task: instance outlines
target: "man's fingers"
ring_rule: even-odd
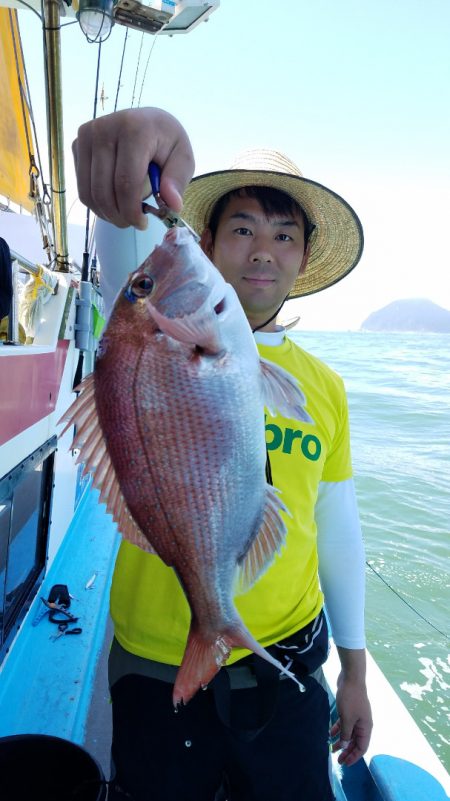
[[[161,195],[168,206],[179,212],[182,207],[182,196],[194,170],[194,160],[191,146],[186,133],[180,123],[171,115],[157,108],[125,110],[101,117],[80,127],[77,140],[72,145],[80,200],[102,218],[120,227],[131,225],[144,229],[147,225],[147,219],[142,212],[141,201],[151,193],[147,174],[149,161],[154,161],[161,167]]]
[[[122,219],[118,202],[117,189],[115,182],[115,171],[114,166],[116,158],[116,150],[115,143],[108,141],[96,141],[93,146],[93,154],[90,179],[91,183],[90,195],[91,199],[91,207],[98,216],[120,227],[129,224],[126,220]]]
[[[151,191],[148,176],[148,165],[151,158],[151,143],[142,142],[137,135],[134,147],[130,150],[131,136],[127,141],[121,140],[118,144],[114,175],[114,188],[119,215],[128,225],[132,225],[140,229],[145,229],[148,221],[142,211],[142,200],[149,195]]]
[[[345,727],[341,727],[340,721],[337,721],[330,730],[330,737],[338,737],[332,748],[333,753],[340,751],[338,758],[339,764],[352,765],[358,761],[366,752],[370,743],[371,725],[366,727],[356,724],[351,734],[345,731]]]
[[[104,118],[99,118],[94,124],[90,123],[80,126],[78,136],[72,147],[74,157],[79,197],[82,203],[94,211],[94,213],[106,220],[122,227],[124,223],[120,218],[114,187],[114,166],[116,155],[116,144],[104,122]]]
[[[139,109],[140,115],[127,114],[118,144],[115,173],[115,190],[120,216],[129,224],[144,228],[147,223],[141,209],[141,201],[150,194],[150,186],[148,178],[148,165],[152,160],[161,167],[161,195],[165,203],[176,212],[180,211],[182,206],[182,195],[194,171],[194,160],[191,146],[186,133],[180,123],[168,113],[158,109]]]
[[[91,156],[91,147],[90,138],[85,136],[80,127],[78,134],[78,138],[72,143],[72,149],[75,167],[77,181],[77,185],[79,198],[84,205],[89,205],[90,198],[90,192],[91,178],[90,174]],[[82,141],[79,148],[79,144],[80,137]]]
[[[359,760],[363,753],[363,751],[351,740],[346,747],[342,749],[342,750],[338,757],[338,763],[342,765],[343,764],[349,766],[355,763]]]
[[[182,198],[187,185],[191,179],[193,174],[195,165],[193,153],[191,148],[186,149],[186,144],[183,140],[178,142],[168,157],[161,174],[161,194],[167,205],[175,211],[180,212],[182,208]]]

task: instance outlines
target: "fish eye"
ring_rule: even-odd
[[[153,280],[149,276],[145,276],[140,275],[131,281],[129,289],[132,295],[133,295],[137,298],[142,298],[148,296],[152,292],[154,284]]]

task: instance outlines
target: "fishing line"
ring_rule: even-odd
[[[158,32],[154,35],[154,39],[149,53],[144,71],[139,98],[138,103],[138,107],[140,107],[141,99],[144,85],[147,71],[150,59],[157,40]]]
[[[131,107],[135,106],[134,105],[135,91],[136,87],[137,79],[140,63],[142,49],[144,33],[142,33],[141,38],[140,48],[139,51],[137,64],[136,69],[133,89]]]
[[[393,593],[421,619],[426,623],[433,629],[447,640],[450,640],[450,636],[441,630],[437,627],[428,619],[423,615],[411,604],[396,590],[392,587],[386,579],[366,560],[366,564],[373,572]]]
[[[89,275],[89,248],[90,210],[88,206],[86,213],[85,242],[83,257],[81,280],[84,281],[88,281]],[[95,85],[93,114],[92,119],[96,119],[97,113],[99,79],[100,70],[102,44],[101,40],[98,45],[98,50],[97,67]]]
[[[121,79],[124,61],[125,53],[127,42],[129,30],[130,29],[126,28],[126,32],[125,34],[123,47],[120,67],[117,85],[116,95],[114,109],[114,113],[117,109],[119,92],[121,85]]]

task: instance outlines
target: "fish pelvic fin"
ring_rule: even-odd
[[[104,502],[108,511],[112,516],[118,527],[119,532],[128,540],[142,549],[150,553],[156,553],[136,523],[131,514],[121,491],[114,467],[110,457],[98,418],[95,397],[94,375],[90,374],[74,389],[80,394],[57,423],[66,423],[59,436],[60,438],[71,426],[75,426],[75,433],[70,449],[80,449],[75,463],[84,465],[82,475],[91,474],[93,486],[100,491],[100,502]]]
[[[230,624],[225,629],[209,639],[202,634],[196,625],[192,623],[182,663],[176,677],[173,693],[173,703],[176,708],[180,703],[187,704],[200,688],[205,689],[227,660],[233,647],[240,647],[253,652],[275,666],[279,671],[295,681],[303,692],[305,688],[293,673],[286,668],[257,642],[238,617],[234,624]]]
[[[299,420],[309,423],[315,423],[305,409],[306,399],[295,378],[285,370],[277,365],[263,358],[260,358],[263,400],[271,416],[276,416],[276,409],[282,416]]]
[[[258,532],[243,555],[238,560],[238,571],[234,591],[235,595],[245,593],[267,569],[273,561],[276,554],[280,554],[285,541],[287,530],[286,525],[280,514],[281,510],[289,515],[289,512],[279,496],[279,490],[266,483],[266,497],[262,523]]]

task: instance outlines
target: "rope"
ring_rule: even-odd
[[[20,77],[20,68],[16,37],[15,34],[13,22],[13,12],[10,8],[9,13],[9,19],[15,60],[17,77],[19,85],[20,97],[23,120],[24,127],[30,164],[30,169],[32,168],[34,161],[34,157],[31,146],[30,133],[28,126],[25,108],[24,97],[24,89]]]
[[[12,11],[9,11],[9,19],[15,59],[17,76],[19,85],[22,114],[28,152],[30,185],[29,196],[34,202],[34,211],[39,223],[43,247],[47,254],[48,261],[51,261],[51,252],[49,230],[50,221],[46,213],[45,200],[43,204],[42,198],[39,188],[38,180],[41,180],[45,199],[46,187],[42,177],[43,173],[35,120],[32,104],[27,72],[20,33],[19,23],[16,16],[17,36],[14,29]],[[23,67],[24,85],[20,78],[20,67]],[[36,148],[38,167],[36,164],[33,149]],[[27,109],[31,125],[31,132],[28,123],[26,112]],[[42,18],[38,13],[37,15],[42,23]],[[27,8],[29,4],[23,3]]]
[[[423,615],[410,603],[396,590],[392,587],[386,579],[366,560],[366,564],[373,572],[388,588],[392,592],[411,610],[421,619],[426,623],[439,634],[447,640],[450,640],[450,636],[441,630],[437,627],[428,619]]]
[[[36,124],[31,100],[31,96],[28,79],[21,38],[19,35],[19,44],[22,62],[24,69],[24,73],[26,88],[26,95],[25,100],[30,118],[33,131],[33,140],[36,148],[38,167],[41,178],[43,174],[42,164],[36,127]]]
[[[50,107],[49,85],[48,62],[48,58],[47,45],[45,31],[45,23],[44,4],[44,0],[41,0],[41,9],[42,31],[43,42],[44,64],[44,69],[45,77],[44,84],[46,100],[47,109],[51,108]],[[51,138],[51,125],[48,126],[49,153],[53,152],[53,148]]]

